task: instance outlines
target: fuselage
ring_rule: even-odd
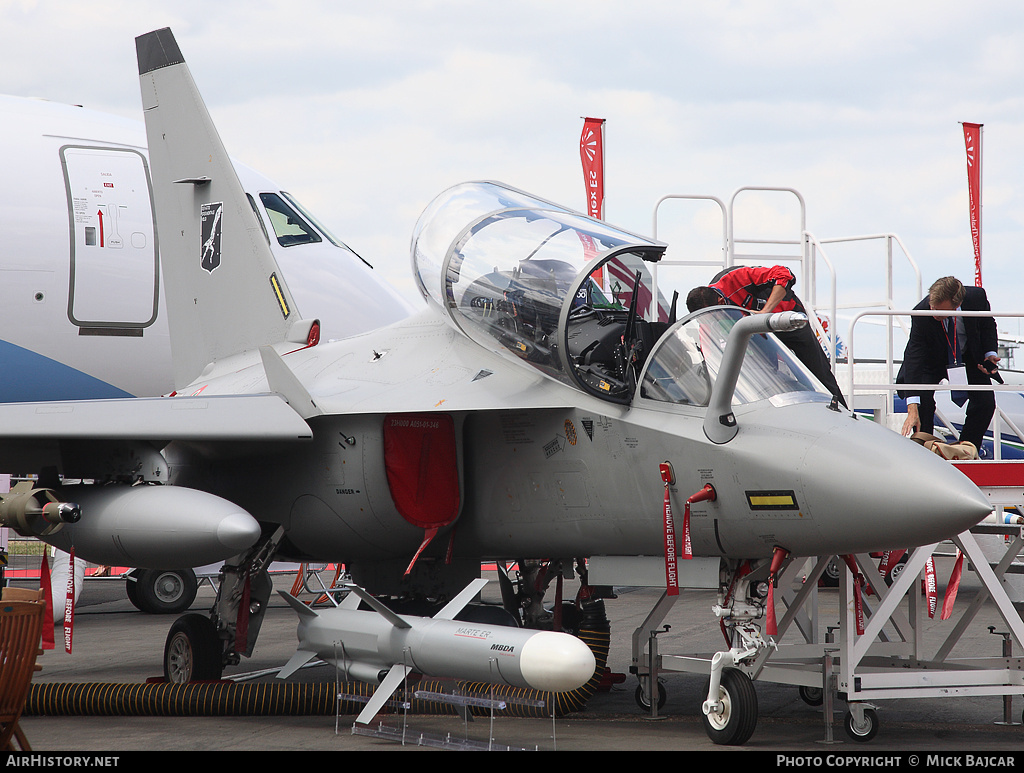
[[[812,391],[737,405],[738,433],[729,443],[715,444],[703,432],[705,408],[637,397],[630,406],[611,405],[543,376],[520,374],[532,385],[508,383],[517,371],[499,353],[486,351],[443,323],[419,318],[350,340],[294,351],[283,358],[297,375],[316,374],[307,381],[312,397],[329,412],[309,419],[314,441],[254,456],[250,447],[219,463],[185,445],[169,448],[176,483],[204,488],[238,503],[262,521],[286,523],[293,557],[314,559],[411,557],[424,533],[397,510],[383,428],[392,412],[380,409],[397,393],[406,392],[402,416],[450,416],[457,471],[458,517],[440,530],[446,538],[454,532],[453,555],[491,557],[573,555],[659,555],[664,548],[662,462],[670,462],[676,475],[669,496],[680,525],[686,499],[710,483],[718,497],[691,507],[691,537],[696,555],[769,556],[777,545],[802,556],[871,551],[935,542],[969,528],[990,510],[981,494],[959,471],[905,438],[845,410],[830,408],[827,397]],[[255,362],[201,384],[201,394],[231,393],[243,382],[259,392],[262,376]],[[416,358],[402,358],[396,371],[385,360],[404,347],[416,347]],[[329,407],[344,402],[346,414],[332,414]],[[433,551],[443,555],[448,539],[442,539]],[[443,497],[446,492],[425,492],[425,497]]]

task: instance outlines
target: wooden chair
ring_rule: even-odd
[[[18,588],[8,586],[0,589],[0,601],[15,601],[38,602],[45,605],[45,589],[32,589]],[[42,666],[37,663],[34,667],[34,671],[42,671]],[[44,650],[41,647],[36,654],[40,656],[44,654]],[[49,619],[44,613],[44,621]]]
[[[45,592],[42,588],[38,589],[30,589],[11,587],[4,587],[0,592],[0,601],[18,601],[41,602],[45,602]]]
[[[18,724],[27,696],[39,648],[45,608],[45,604],[35,601],[9,601],[5,598],[0,601],[0,749],[8,751],[32,751]],[[13,746],[16,738],[19,747]]]

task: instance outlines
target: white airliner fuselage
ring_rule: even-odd
[[[6,184],[0,188],[0,280],[0,402],[160,395],[173,390],[168,333],[160,268],[160,245],[154,212],[144,123],[65,104],[0,95],[0,145],[7,148]],[[330,234],[275,183],[236,160],[236,170],[304,317],[320,319],[323,340],[342,338],[389,324],[410,314],[410,306],[364,260]]]

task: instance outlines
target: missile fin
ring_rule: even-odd
[[[489,581],[483,578],[475,579],[434,616],[434,619],[442,619],[451,620],[486,586]]]
[[[318,613],[292,595],[279,590],[279,594],[301,617],[317,617]]]
[[[356,718],[356,722],[365,725],[371,721],[407,677],[408,669],[405,665],[399,663],[393,665],[362,711]]]
[[[349,592],[341,601],[338,606],[343,609],[357,610],[361,601],[361,597],[357,594]]]
[[[391,610],[386,607],[363,589],[355,585],[349,585],[353,593],[357,594],[360,599],[365,602],[393,625],[398,628],[407,629],[412,627],[409,623]]]
[[[307,663],[317,656],[317,653],[308,651],[298,650],[281,670],[276,677],[279,679],[286,679]]]

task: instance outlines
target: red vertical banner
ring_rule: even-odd
[[[967,161],[970,225],[975,257],[975,286],[982,287],[981,264],[981,206],[982,124],[963,123]]]
[[[591,118],[584,118],[584,124],[580,140],[580,155],[583,169],[587,200],[587,212],[589,216],[602,220],[604,216],[604,161],[603,130],[605,119]]]

